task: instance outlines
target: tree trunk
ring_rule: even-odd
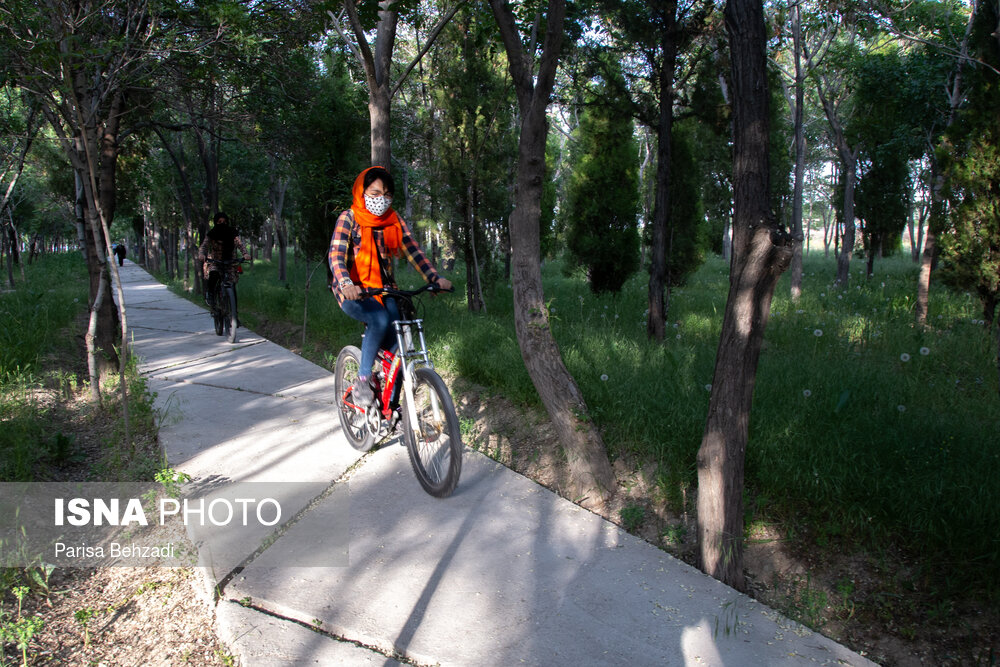
[[[12,289],[15,285],[13,268],[14,264],[14,245],[16,242],[12,229],[5,225],[2,229],[4,250],[7,256],[6,260],[9,285]]]
[[[847,156],[849,162],[845,164],[844,201],[843,210],[843,239],[840,252],[837,258],[837,268],[836,281],[841,289],[846,289],[849,283],[849,277],[850,263],[852,258],[856,235],[856,229],[854,219],[854,198],[856,183],[857,151]]]
[[[742,558],[744,468],[751,404],[758,362],[775,286],[782,272],[788,268],[792,256],[791,239],[771,217],[769,204],[768,97],[766,70],[766,38],[761,0],[728,0],[724,15],[732,54],[732,94],[734,146],[734,217],[730,288],[720,336],[706,426],[698,456],[698,537],[702,570],[736,589],[744,589]]]
[[[805,77],[802,65],[801,5],[795,3],[792,10],[795,74],[795,101],[793,122],[795,139],[795,157],[792,218],[791,232],[794,240],[791,268],[791,300],[798,303],[802,289],[803,267],[803,197],[806,151],[806,143],[804,127],[804,107]]]
[[[474,165],[467,185],[466,217],[465,256],[467,275],[467,291],[468,307],[470,311],[475,312],[485,311],[485,305],[482,293],[479,260],[476,245],[476,217],[475,212],[476,172]],[[475,165],[475,160],[471,163]]]
[[[370,90],[369,97],[369,106],[371,137],[371,157],[372,165],[379,165],[391,171],[390,122],[390,99],[388,87],[388,81]]]
[[[269,201],[271,210],[271,228],[274,232],[278,246],[278,281],[287,281],[287,258],[288,238],[287,225],[283,216],[284,200],[291,181],[289,177],[277,174],[278,165],[276,159],[270,157],[270,167]],[[269,243],[265,242],[265,247],[269,247]]]
[[[651,340],[661,341],[665,338],[667,271],[667,245],[666,238],[671,216],[671,175],[670,171],[673,111],[674,72],[676,65],[676,0],[668,0],[663,7],[661,17],[663,25],[661,35],[662,62],[659,79],[659,115],[657,131],[657,165],[655,198],[651,234],[651,253],[650,276],[648,284],[648,306],[647,335]]]
[[[615,479],[601,436],[590,421],[583,396],[564,364],[550,328],[541,279],[539,226],[545,163],[547,127],[546,111],[552,89],[562,39],[565,0],[549,0],[544,45],[537,73],[532,71],[530,55],[526,53],[511,10],[505,0],[489,0],[508,55],[508,64],[518,98],[520,114],[520,131],[515,203],[509,222],[512,251],[512,274],[516,334],[526,368],[551,419],[566,455],[570,477],[570,491],[573,497],[601,505],[615,490]]]
[[[917,294],[915,306],[915,315],[916,323],[921,326],[927,326],[931,276],[936,250],[936,239],[935,226],[940,223],[944,213],[944,204],[941,191],[943,184],[943,180],[938,171],[936,161],[932,159],[932,170],[931,207],[924,239],[917,286]]]

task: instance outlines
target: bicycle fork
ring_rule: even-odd
[[[394,362],[401,359],[402,369],[403,389],[408,417],[413,428],[419,428],[414,397],[414,379],[416,368],[418,363],[429,368],[433,369],[433,364],[427,351],[423,328],[423,323],[421,319],[414,320],[400,320],[393,323],[397,338],[397,354]],[[431,408],[434,421],[438,423],[442,420],[442,413],[436,392],[430,391]],[[414,329],[419,341],[419,348],[414,345]],[[421,432],[421,438],[427,437]]]

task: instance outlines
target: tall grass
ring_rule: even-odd
[[[61,336],[79,312],[86,309],[88,288],[86,267],[80,253],[43,255],[26,268],[26,281],[15,283],[15,288],[0,294],[0,427],[0,481],[30,481],[34,463],[49,455],[62,453],[66,445],[65,439],[48,439],[44,427],[48,407],[42,404],[33,391],[42,381],[40,368],[42,357],[63,346],[72,345]]]
[[[867,279],[859,262],[845,290],[833,285],[835,261],[815,255],[806,258],[802,298],[791,303],[787,275],[778,284],[757,379],[746,466],[749,513],[755,518],[778,521],[821,540],[848,540],[873,550],[896,545],[920,554],[927,572],[935,573],[939,584],[980,588],[997,597],[1000,581],[980,573],[1000,571],[1000,405],[991,337],[977,321],[981,310],[975,297],[932,286],[929,330],[914,327],[913,307],[917,267],[904,256],[878,261],[874,278]],[[671,298],[667,340],[653,344],[645,338],[646,277],[635,275],[618,296],[590,294],[582,274],[564,275],[557,261],[545,265],[543,272],[554,332],[567,365],[580,386],[613,457],[625,456],[641,465],[658,464],[661,495],[671,500],[696,482],[695,457],[703,431],[722,316],[728,288],[728,265],[712,258]],[[436,364],[524,404],[538,401],[523,365],[514,334],[511,289],[499,283],[486,292],[488,315],[468,313],[459,294],[425,300],[429,339]],[[239,282],[241,317],[250,323],[282,321],[293,327],[301,326],[305,266],[291,263],[288,283],[277,283],[275,267],[259,263]],[[321,268],[309,299],[309,341],[304,352],[322,358],[359,339],[360,325],[343,315],[323,285]]]
[[[32,372],[42,354],[60,341],[59,336],[62,329],[72,322],[76,315],[86,309],[88,296],[87,274],[84,259],[79,253],[45,254],[26,267],[26,282],[16,282],[14,290],[0,292],[0,321],[4,322],[0,330],[0,383],[9,382]]]

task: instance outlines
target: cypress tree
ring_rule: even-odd
[[[601,95],[593,97],[584,111],[577,133],[577,159],[568,188],[566,214],[568,248],[573,258],[587,269],[590,288],[595,292],[619,292],[630,275],[635,272],[639,264],[639,237],[637,220],[639,208],[638,181],[638,149],[633,133],[632,119],[620,110],[625,106],[607,102],[610,90]]]

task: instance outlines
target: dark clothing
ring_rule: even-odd
[[[242,258],[246,258],[246,252],[236,229],[225,223],[217,223],[206,235],[199,249],[199,257],[204,261],[203,278],[210,279],[211,272],[220,270],[216,264],[204,260],[208,259],[221,260],[229,260],[236,259],[236,249]],[[238,279],[235,265],[228,268],[229,279],[235,283]]]
[[[124,244],[118,244],[114,249],[114,253],[118,260],[119,266],[123,266],[123,261],[127,254],[127,250]]]

